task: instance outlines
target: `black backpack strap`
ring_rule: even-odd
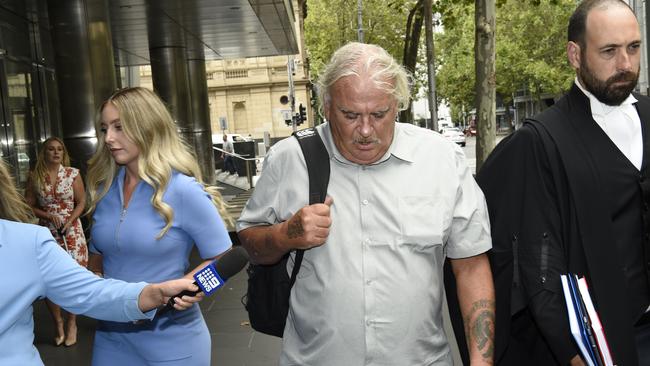
[[[321,203],[325,201],[330,173],[329,154],[323,142],[315,128],[307,128],[293,133],[300,145],[306,163],[309,180],[309,204]],[[290,288],[294,284],[301,265],[304,254],[304,250],[300,249],[296,251],[295,260],[290,280]]]

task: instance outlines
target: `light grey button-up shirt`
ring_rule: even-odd
[[[333,199],[330,234],[325,244],[307,251],[290,299],[291,306],[284,334],[281,365],[452,365],[447,339],[442,327],[443,267],[444,257],[461,258],[479,254],[491,248],[489,218],[483,195],[473,178],[461,149],[438,134],[412,125],[397,123],[392,144],[383,158],[373,165],[359,165],[348,161],[335,148],[328,123],[317,127],[330,155],[331,172],[328,193]],[[261,177],[238,222],[238,231],[251,226],[273,224],[287,220],[308,202],[308,175],[297,139],[288,138],[276,144],[269,150]],[[289,274],[293,264],[289,261]]]

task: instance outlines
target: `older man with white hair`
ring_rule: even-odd
[[[255,262],[262,264],[276,264],[284,254],[307,248],[291,295],[280,364],[288,365],[453,365],[442,324],[443,289],[442,268],[446,257],[450,258],[458,283],[458,295],[469,332],[468,342],[473,364],[491,364],[494,327],[494,296],[490,267],[485,252],[491,248],[490,226],[484,197],[473,178],[461,149],[435,132],[395,121],[397,113],[408,105],[410,82],[407,72],[381,47],[351,42],[337,50],[322,75],[319,90],[324,114],[328,122],[316,127],[329,153],[331,172],[327,198],[324,203],[308,205],[308,175],[298,142],[293,138],[285,139],[271,148],[266,158],[264,171],[238,222],[239,236]],[[289,272],[294,261],[288,260]]]

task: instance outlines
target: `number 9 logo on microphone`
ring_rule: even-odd
[[[225,281],[220,277],[213,264],[210,264],[194,274],[194,278],[197,284],[204,293],[207,296],[211,295],[217,289],[223,285]]]

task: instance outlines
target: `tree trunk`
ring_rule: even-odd
[[[417,61],[417,57],[420,37],[423,21],[423,0],[418,0],[417,2],[409,12],[407,20],[406,30],[405,34],[407,35],[404,41],[403,64],[406,69],[412,74],[414,74]],[[413,121],[411,102],[409,102],[408,108],[400,112],[399,118],[401,122],[405,122],[412,123]]]
[[[476,171],[478,172],[495,145],[496,99],[495,52],[495,0],[475,0],[475,40],[476,96],[477,141],[476,146]]]
[[[412,102],[410,99],[407,108],[399,112],[399,122],[414,123],[414,118],[412,112]]]
[[[426,41],[427,80],[428,82],[428,103],[431,120],[431,124],[427,127],[435,131],[438,130],[437,105],[435,75],[434,57],[435,53],[433,37],[432,20],[432,0],[425,0],[424,3],[425,21]]]

